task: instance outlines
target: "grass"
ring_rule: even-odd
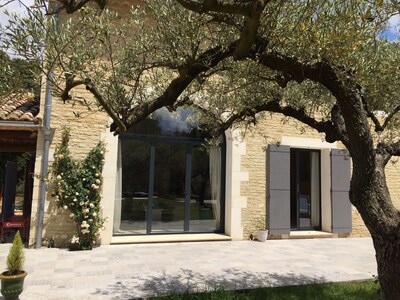
[[[264,299],[273,300],[318,300],[342,299],[351,300],[374,300],[383,299],[378,295],[379,285],[373,281],[359,281],[357,282],[331,283],[315,284],[296,286],[291,286],[272,288],[262,288],[240,291],[230,291],[222,289],[218,289],[202,293],[188,294],[190,293],[180,294],[175,293],[164,297],[157,297],[151,299],[168,300],[215,300],[219,299],[228,300],[251,300],[249,299],[260,300]]]

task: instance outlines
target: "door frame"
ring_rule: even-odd
[[[200,146],[206,143],[205,139],[193,138],[161,136],[155,136],[133,133],[119,136],[120,139],[137,140],[148,143],[150,148],[149,171],[149,183],[146,218],[146,234],[131,234],[134,235],[157,235],[180,234],[210,233],[210,231],[198,232],[193,232],[189,231],[190,217],[191,174],[192,160],[192,152],[193,146]],[[186,145],[185,166],[185,199],[184,226],[183,231],[169,232],[152,232],[153,214],[152,214],[154,198],[154,186],[156,154],[156,144],[181,144]],[[220,228],[212,232],[219,233],[224,232],[225,228],[225,195],[226,161],[226,138],[224,134],[220,145],[221,151],[221,180],[220,223]]]
[[[296,175],[295,173],[296,182],[294,183],[290,182],[290,189],[295,188],[295,192],[294,192],[296,199],[296,228],[290,226],[290,230],[293,231],[316,230],[321,230],[322,226],[322,217],[321,180],[321,150],[317,149],[291,148],[290,149],[290,154],[295,153],[295,160],[296,164],[295,169]],[[313,153],[318,153],[319,161],[319,176],[318,180],[319,188],[319,217],[320,221],[319,222],[319,226],[307,226],[301,227],[300,222],[300,195],[299,188],[300,166],[300,161],[299,157],[301,152]],[[292,195],[292,191],[289,198],[291,198],[290,205],[293,206]],[[310,203],[310,214],[312,214],[312,206]],[[290,174],[290,181],[294,177]],[[291,164],[293,159],[290,159]],[[292,212],[292,207],[290,208],[291,212]],[[292,167],[290,171],[292,173]]]

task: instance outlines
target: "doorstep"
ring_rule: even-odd
[[[327,232],[319,231],[291,231],[289,235],[289,239],[301,239],[320,238],[336,238],[339,236],[336,234]]]
[[[222,234],[215,234],[211,233],[209,234],[173,234],[153,235],[131,236],[113,236],[110,244],[122,244],[145,243],[151,243],[188,242],[213,241],[230,241],[232,237]]]

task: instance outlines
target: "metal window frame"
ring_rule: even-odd
[[[129,234],[117,235],[120,236],[131,236],[154,235],[187,234],[218,233],[223,233],[225,230],[225,208],[226,164],[226,136],[222,135],[222,141],[220,145],[221,149],[221,178],[220,225],[219,229],[211,231],[190,231],[190,200],[191,188],[190,183],[191,179],[192,153],[193,146],[206,145],[206,139],[178,137],[160,136],[145,135],[139,134],[125,133],[118,136],[122,140],[137,140],[149,143],[150,149],[149,172],[148,206],[146,218],[146,234]],[[152,232],[152,214],[154,187],[156,150],[156,144],[164,144],[181,144],[186,145],[185,168],[185,202],[184,225],[183,231],[171,232]]]

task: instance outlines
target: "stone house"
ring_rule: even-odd
[[[54,130],[49,158],[51,163],[56,145],[60,143],[62,128],[67,125],[71,130],[71,151],[74,158],[82,159],[100,139],[106,142],[105,164],[103,174],[103,215],[111,217],[101,235],[101,244],[140,242],[235,239],[247,239],[262,223],[266,223],[271,238],[331,237],[346,236],[368,236],[367,231],[357,211],[350,204],[347,196],[350,174],[350,160],[340,144],[324,142],[322,136],[311,129],[302,130],[300,124],[293,120],[283,123],[279,115],[268,115],[252,130],[243,137],[239,130],[228,130],[219,147],[204,147],[205,140],[187,120],[187,113],[183,111],[173,115],[162,109],[152,118],[144,121],[125,133],[115,136],[109,131],[109,117],[103,112],[88,112],[87,108],[76,103],[65,103],[55,98],[52,105],[51,126]],[[40,123],[43,117],[44,101],[40,102],[40,111],[28,100],[17,102],[12,108],[9,100],[1,106],[0,134],[1,152],[10,151],[14,142],[15,151],[35,151],[35,174],[40,174],[44,138]],[[44,241],[54,239],[57,247],[65,245],[76,229],[66,213],[57,209],[50,192],[46,196],[43,229]],[[36,235],[40,180],[35,176],[32,194],[29,243],[34,244]],[[388,164],[387,171],[388,184],[394,201],[399,206],[400,189],[398,180],[399,164]],[[29,122],[22,118],[24,108],[34,113]],[[79,92],[82,97],[91,97],[83,88]],[[13,141],[7,140],[10,135],[10,130],[14,130]],[[11,118],[12,114],[19,114],[19,118]],[[20,138],[25,139],[22,148]],[[77,112],[83,117],[77,118]]]
[[[106,144],[105,163],[103,173],[103,216],[110,217],[105,229],[101,234],[101,244],[109,244],[172,241],[235,240],[248,239],[258,228],[267,226],[271,238],[300,238],[323,237],[369,236],[360,215],[349,202],[348,193],[351,168],[351,161],[341,144],[325,142],[322,135],[292,119],[283,123],[280,116],[266,114],[263,120],[245,135],[239,129],[226,131],[218,147],[205,147],[205,138],[188,119],[188,111],[182,110],[172,114],[163,109],[125,133],[115,137],[109,130],[110,120],[106,114],[95,110],[91,111],[78,103],[80,99],[92,97],[89,92],[82,88],[75,91],[76,99],[65,104],[59,99],[53,99],[50,124],[55,133],[51,142],[49,160],[51,166],[55,147],[60,143],[62,128],[66,125],[71,131],[70,147],[74,158],[81,159],[102,139]],[[54,239],[56,246],[65,246],[76,229],[67,213],[58,210],[49,191],[46,196],[43,226],[43,241]],[[29,244],[34,245],[36,236],[40,181],[39,177],[34,178],[31,208]],[[399,163],[387,165],[387,179],[393,201],[400,208]],[[44,135],[38,124],[29,130],[35,132],[35,174],[40,174],[43,155]],[[35,118],[43,120],[45,91],[41,93],[40,110]],[[125,12],[129,1],[122,1],[113,8]],[[0,142],[4,128],[0,126]],[[0,115],[0,123],[7,120]]]
[[[110,219],[101,235],[101,244],[139,242],[235,239],[248,239],[261,223],[266,223],[272,238],[363,236],[369,235],[358,213],[349,203],[347,194],[350,175],[350,161],[340,145],[326,143],[321,136],[310,129],[304,132],[294,119],[282,124],[280,115],[268,115],[252,130],[243,137],[239,130],[227,131],[219,147],[203,148],[204,140],[185,118],[185,112],[173,116],[162,110],[152,119],[146,120],[127,133],[115,136],[108,130],[109,117],[103,113],[99,112],[89,114],[86,107],[53,99],[51,126],[55,132],[51,143],[50,166],[56,145],[60,143],[62,128],[67,125],[71,130],[71,152],[76,159],[83,158],[99,140],[105,140],[107,149],[103,174],[103,215],[109,215]],[[54,239],[57,247],[65,245],[76,229],[66,213],[58,210],[49,192],[46,197],[43,230],[44,241]],[[5,136],[11,125],[20,130],[14,138],[16,144],[19,134],[25,134],[25,148],[19,148],[12,151],[35,151],[35,174],[40,174],[41,160],[43,152],[43,134],[37,121],[43,118],[44,104],[42,100],[40,110],[29,128],[18,124],[21,120],[10,121],[11,117],[2,116],[1,124],[11,124],[1,127],[0,136]],[[35,176],[32,194],[29,243],[34,244],[36,235],[40,180]],[[399,170],[398,164],[389,164],[387,169],[389,186],[394,200],[398,202],[400,191],[396,174]],[[10,141],[2,140],[1,153],[11,148]],[[90,97],[86,90],[81,89],[81,97]],[[77,110],[84,116],[77,119]],[[28,139],[25,130],[31,132]],[[3,104],[2,113],[6,110]]]
[[[283,124],[279,115],[268,115],[252,130],[243,137],[239,130],[228,130],[219,147],[203,148],[204,137],[200,136],[185,118],[185,111],[173,116],[162,109],[152,117],[125,133],[115,137],[109,130],[109,118],[104,113],[98,112],[77,119],[76,112],[87,115],[87,108],[53,99],[51,126],[55,131],[51,146],[50,166],[56,144],[60,144],[62,128],[67,125],[71,130],[70,150],[75,158],[83,158],[100,139],[106,142],[105,164],[103,172],[103,215],[111,217],[101,235],[101,244],[140,242],[247,239],[262,223],[266,223],[271,238],[287,238],[369,236],[367,231],[358,213],[349,203],[348,194],[351,161],[341,145],[324,141],[322,136],[311,129],[301,130],[301,125],[292,119]],[[70,239],[75,228],[67,213],[58,210],[49,193],[46,198],[43,239],[54,239],[57,247],[63,245]],[[398,180],[399,164],[388,164],[387,171],[388,184],[394,201],[399,206],[400,187]],[[35,179],[33,193],[30,244],[34,244],[38,198],[39,180]],[[43,145],[43,134],[38,130],[35,173],[39,174]],[[81,89],[82,95],[88,91]]]

